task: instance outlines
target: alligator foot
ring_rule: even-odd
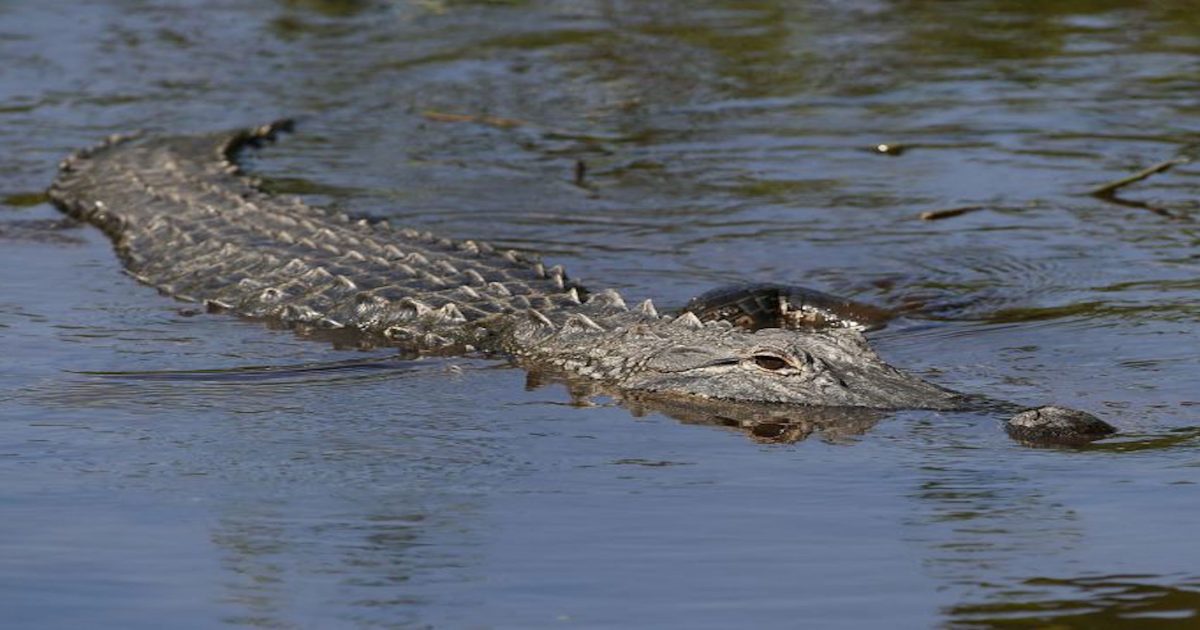
[[[1018,413],[1006,422],[1006,429],[1013,438],[1024,443],[1039,445],[1080,445],[1109,436],[1116,432],[1115,428],[1097,417],[1085,412],[1057,406],[1043,406]]]

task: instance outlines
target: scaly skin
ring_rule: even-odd
[[[136,279],[178,299],[205,303],[208,308],[303,328],[346,329],[372,342],[398,345],[425,352],[479,351],[512,355],[524,366],[590,379],[621,391],[680,396],[703,407],[703,400],[888,409],[957,409],[969,406],[964,397],[895,369],[880,360],[857,330],[842,328],[804,332],[772,328],[751,332],[722,321],[701,323],[691,312],[678,317],[661,317],[649,301],[630,309],[613,289],[592,293],[568,279],[560,267],[547,268],[535,258],[475,241],[454,241],[306,205],[299,199],[267,195],[231,161],[240,149],[274,135],[286,122],[232,133],[167,137],[119,136],[67,158],[48,194],[69,215],[93,223],[108,233],[125,266]]]

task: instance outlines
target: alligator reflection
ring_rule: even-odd
[[[607,398],[627,409],[635,417],[642,417],[650,413],[660,413],[686,424],[728,427],[742,432],[754,441],[765,443],[796,443],[816,434],[825,440],[836,441],[865,433],[891,412],[869,408],[778,405],[746,403],[704,399],[702,406],[684,397],[663,395],[650,392],[634,392],[609,389],[595,383],[573,379],[546,371],[532,370],[527,372],[526,388],[532,390],[553,383],[565,384],[573,405],[592,406],[596,398]]]
[[[226,570],[224,602],[233,605],[235,612],[224,619],[227,624],[261,628],[291,627],[297,620],[297,607],[308,621],[328,613],[305,610],[310,606],[322,606],[324,602],[294,602],[294,593],[300,584],[315,574],[340,581],[345,591],[354,593],[353,611],[339,613],[344,621],[353,621],[352,625],[414,625],[419,622],[414,607],[428,603],[426,597],[405,586],[416,575],[433,572],[450,562],[421,548],[423,529],[438,526],[427,522],[428,516],[415,512],[325,515],[320,518],[297,518],[295,507],[282,503],[259,506],[229,506],[230,513],[218,520],[212,534],[213,544],[221,550],[221,564]],[[318,542],[331,539],[338,542],[332,545]]]
[[[84,243],[84,239],[72,232],[74,228],[78,228],[81,224],[71,219],[26,219],[0,221],[0,242],[20,242],[65,245],[78,245]]]
[[[991,603],[965,604],[946,608],[951,627],[981,628],[1052,627],[1068,628],[1135,627],[1143,628],[1194,627],[1200,612],[1200,579],[1192,578],[1175,587],[1154,582],[1176,582],[1178,578],[1162,578],[1150,575],[1113,575],[1064,579],[1039,577],[1023,580],[1012,592],[1012,597]]]

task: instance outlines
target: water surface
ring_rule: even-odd
[[[1200,108],[1195,97],[1200,28],[1192,2],[817,2],[689,0],[167,2],[0,3],[0,479],[0,604],[13,627],[445,627],[1022,627],[1170,627],[1194,624],[1200,605],[1200,553],[1196,552],[1200,323],[1200,167],[1186,163],[1100,200],[1089,189],[1164,160],[1200,155]],[[39,195],[66,152],[129,129],[202,131],[263,122],[284,115],[299,117],[298,133],[246,160],[271,189],[438,232],[544,253],[588,285],[671,306],[724,282],[769,281],[808,285],[902,311],[904,317],[871,337],[886,359],[947,386],[1029,404],[1057,403],[1093,411],[1121,429],[1123,437],[1082,450],[1034,449],[1011,441],[988,413],[901,412],[780,444],[597,401],[587,405],[500,362],[344,350],[231,317],[198,315],[126,277],[97,230],[49,225],[60,217]],[[941,221],[920,221],[920,212],[964,206],[983,208]]]

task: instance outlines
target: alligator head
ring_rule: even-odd
[[[957,394],[900,371],[885,363],[871,350],[860,332],[843,329],[809,332],[769,329],[751,332],[708,325],[658,345],[648,354],[629,365],[620,379],[620,386],[627,389],[750,402],[897,409],[905,408],[956,409],[963,405]]]
[[[671,322],[692,328],[686,335],[667,335],[680,341],[659,347],[637,366],[638,370],[624,381],[625,388],[647,391],[684,393],[712,399],[773,403],[883,409],[914,408],[948,409],[962,407],[958,395],[899,371],[884,363],[868,346],[860,331],[882,326],[890,315],[887,311],[802,287],[768,284],[724,286],[690,300],[682,316]]]

